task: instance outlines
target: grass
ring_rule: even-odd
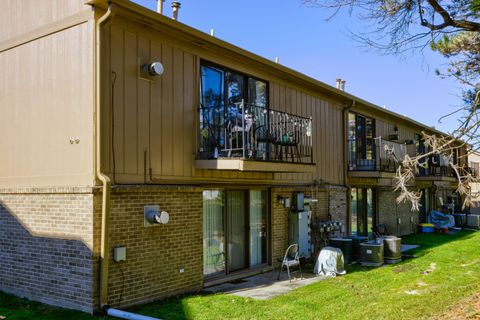
[[[310,319],[318,318],[327,319],[409,319],[428,318],[444,312],[457,304],[465,297],[480,291],[480,232],[463,231],[455,235],[415,235],[404,238],[404,242],[411,244],[419,244],[423,246],[410,252],[418,257],[409,259],[399,264],[386,266],[379,268],[366,268],[359,266],[347,266],[347,275],[316,283],[293,291],[288,294],[266,301],[259,301],[221,294],[209,295],[191,295],[132,308],[131,311],[164,319]],[[95,319],[84,314],[49,307],[0,294],[0,315],[6,316],[7,320],[18,319]]]

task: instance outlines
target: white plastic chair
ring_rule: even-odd
[[[278,276],[278,280],[280,280],[281,273],[283,270],[284,266],[286,267],[288,275],[289,280],[291,283],[291,273],[290,269],[293,267],[298,266],[301,276],[302,279],[303,277],[300,261],[299,258],[299,245],[297,244],[291,244],[287,249],[284,256],[280,270]]]

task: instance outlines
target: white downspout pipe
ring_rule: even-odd
[[[102,26],[110,20],[115,15],[112,11],[113,5],[109,4],[107,12],[97,21],[96,28],[95,84],[96,86],[95,94],[96,102],[96,174],[97,179],[101,181],[103,187],[102,190],[102,211],[101,234],[100,257],[100,309],[107,305],[107,301],[109,254],[109,225],[110,203],[110,191],[111,183],[110,178],[101,171],[101,113],[101,30]]]
[[[155,318],[141,315],[124,311],[112,308],[106,307],[104,309],[107,315],[110,316],[119,318],[123,319],[140,320],[160,320],[157,318]]]

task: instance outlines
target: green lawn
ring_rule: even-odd
[[[480,290],[480,232],[470,232],[464,231],[455,235],[416,235],[404,238],[404,242],[412,244],[421,244],[422,247],[409,252],[418,256],[398,264],[376,268],[366,268],[358,266],[347,266],[347,275],[327,280],[295,290],[288,294],[268,301],[259,301],[220,294],[212,295],[193,295],[150,304],[135,308],[130,311],[165,319],[287,319],[319,319],[416,319],[442,313],[450,307],[456,305],[463,298]],[[94,319],[83,314],[46,307],[39,304],[26,302],[0,293],[0,315],[7,316],[7,320],[16,319]]]

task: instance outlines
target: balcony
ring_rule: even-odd
[[[417,177],[418,180],[453,180],[454,176],[454,172],[452,168],[448,165],[448,161],[445,156],[437,155],[431,155],[424,159],[422,163],[418,168]]]
[[[229,105],[225,107],[221,106],[207,107],[201,106],[199,110],[200,124],[200,146],[196,159],[196,167],[204,169],[252,171],[285,172],[311,172],[315,171],[313,159],[312,119],[274,110],[262,106],[250,105],[242,102]]]
[[[407,153],[407,149],[405,144],[390,141],[380,138],[375,138],[370,141],[370,143],[366,143],[364,148],[360,148],[358,140],[349,140],[348,143],[349,156],[348,169],[350,177],[369,177],[373,178],[386,177],[392,177],[398,168],[398,162],[402,161]]]

